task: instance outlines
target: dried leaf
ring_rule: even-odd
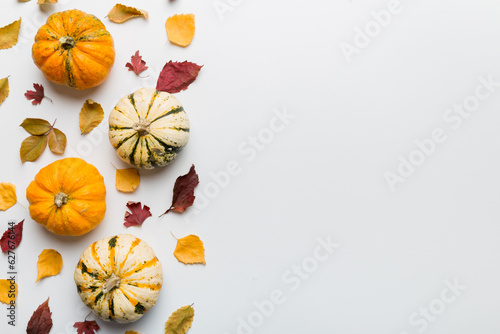
[[[33,105],[37,105],[41,103],[41,101],[45,98],[52,102],[52,100],[44,95],[44,88],[42,85],[34,83],[33,86],[35,90],[36,91],[28,90],[26,91],[25,96],[28,100],[33,100],[32,103]]]
[[[22,127],[28,132],[32,135],[43,135],[48,133],[52,128],[51,124],[47,121],[39,118],[26,118],[22,123],[20,126]]]
[[[193,321],[194,315],[194,310],[191,305],[187,305],[180,308],[172,313],[169,318],[165,324],[165,334],[185,334],[191,326]]]
[[[161,215],[167,214],[171,210],[179,212],[183,212],[189,207],[193,204],[195,198],[194,193],[194,188],[198,185],[199,181],[198,175],[195,170],[195,166],[192,165],[188,173],[182,176],[178,177],[175,183],[173,193],[172,203],[169,209]]]
[[[0,247],[2,252],[6,252],[11,251],[17,248],[20,243],[22,239],[23,227],[24,219],[17,224],[8,228],[4,233],[0,239]]]
[[[152,216],[149,207],[145,205],[142,207],[140,202],[135,202],[129,201],[127,204],[127,208],[131,211],[129,212],[127,211],[124,218],[125,220],[124,226],[128,227],[140,225],[140,227],[147,218]]]
[[[103,109],[100,104],[90,99],[87,99],[80,111],[79,118],[80,130],[82,134],[86,134],[93,130],[93,129],[100,124],[104,117]]]
[[[77,334],[93,334],[100,329],[96,321],[88,321],[86,320],[82,322],[74,322],[76,323],[72,326],[77,329]]]
[[[14,280],[0,279],[0,302],[4,303],[5,304],[15,304],[18,292],[18,286],[15,282]]]
[[[149,18],[148,12],[143,10],[132,7],[130,7],[120,4],[116,4],[111,10],[108,14],[108,19],[115,23],[122,23],[132,18],[142,16],[147,19]]]
[[[137,52],[132,56],[131,57],[131,62],[126,64],[125,66],[130,70],[128,71],[133,71],[138,75],[144,71],[148,69],[148,67],[144,65],[147,63],[143,60],[142,61],[142,56],[139,55],[139,51],[135,51]]]
[[[194,235],[190,235],[183,238],[177,240],[177,244],[175,249],[174,254],[178,261],[187,264],[206,264],[205,259],[204,248],[203,243],[198,236]]]
[[[48,305],[49,298],[44,302],[38,308],[33,314],[28,323],[27,328],[27,334],[48,334],[51,329],[53,324],[52,322],[50,309]]]
[[[8,97],[10,90],[9,91],[9,86],[8,77],[7,77],[0,79],[0,104]]]
[[[137,332],[132,330],[129,330],[124,333],[126,334],[141,334]]]
[[[38,270],[38,276],[36,282],[45,277],[57,275],[61,270],[63,264],[62,257],[60,253],[53,249],[44,249],[41,253],[38,258],[37,266]]]
[[[49,148],[53,153],[58,154],[63,154],[67,143],[67,139],[65,134],[61,131],[58,129],[54,128],[49,132],[48,137],[48,142]]]
[[[179,46],[184,47],[188,46],[191,42],[194,36],[195,30],[195,14],[177,14],[179,15],[174,15],[168,18],[165,25],[167,33],[168,38],[170,42]]]
[[[20,150],[20,155],[22,163],[29,161],[35,161],[41,154],[44,150],[47,144],[47,136],[45,135],[43,136],[31,136],[27,138],[22,142]]]
[[[16,188],[14,184],[2,182],[1,184],[0,182],[0,211],[5,211],[17,203]]]
[[[53,4],[57,3],[58,0],[38,0],[37,4]]]
[[[177,93],[183,90],[186,90],[191,83],[194,82],[197,77],[199,72],[204,65],[200,66],[194,63],[186,61],[182,62],[175,62],[169,61],[163,68],[159,76],[156,89],[162,91],[170,93]]]
[[[140,175],[138,170],[134,168],[129,168],[125,169],[116,169],[116,187],[118,191],[129,193],[134,191],[138,186],[140,182]]]
[[[21,17],[19,20],[15,21],[12,23],[1,28],[0,29],[0,49],[8,49],[12,47],[17,44],[18,40],[19,32],[21,24]]]

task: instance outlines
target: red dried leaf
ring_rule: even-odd
[[[149,207],[145,205],[142,207],[140,202],[134,202],[130,201],[127,203],[127,207],[130,211],[125,213],[125,221],[124,225],[127,227],[133,226],[142,225],[147,218],[152,216],[151,212]]]
[[[42,85],[34,83],[33,86],[35,90],[36,91],[28,90],[26,91],[25,96],[28,100],[33,100],[31,104],[36,105],[40,104],[43,99],[43,98],[47,98],[48,100],[52,102],[52,100],[44,95],[44,88]]]
[[[183,63],[169,61],[164,67],[161,72],[158,79],[156,89],[162,91],[170,93],[177,93],[188,88],[191,83],[194,82],[197,77],[199,72],[204,65],[200,66],[194,63],[186,61],[182,62]]]
[[[77,334],[95,334],[96,331],[100,329],[96,321],[90,321],[86,320],[83,322],[74,322],[76,323],[72,326],[77,329]]]
[[[23,226],[24,218],[22,221],[12,227],[8,228],[4,233],[0,239],[0,245],[1,251],[5,253],[10,250],[13,250],[18,247],[22,239]]]
[[[135,51],[137,52],[131,57],[131,63],[126,63],[125,67],[128,67],[129,71],[133,71],[138,75],[144,71],[148,69],[144,60],[142,60],[142,56],[139,55],[139,51]]]
[[[183,212],[189,207],[193,204],[195,198],[194,193],[194,188],[198,185],[199,181],[198,175],[195,170],[195,166],[192,165],[188,173],[185,175],[178,177],[176,181],[174,186],[172,204],[170,208],[164,213],[161,215],[167,214],[171,210],[179,212]]]
[[[48,304],[49,298],[44,302],[38,308],[33,314],[28,323],[27,328],[27,334],[48,334],[53,325],[51,317],[51,313]]]

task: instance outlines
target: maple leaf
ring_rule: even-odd
[[[22,239],[22,236],[24,219],[15,225],[13,227],[6,230],[0,239],[0,247],[2,252],[8,252],[9,250],[13,250],[18,247]]]
[[[15,302],[15,301],[17,297],[18,285],[14,282],[11,280],[4,279],[0,279],[0,302],[7,304],[9,304],[12,302],[16,303]]]
[[[0,183],[0,211],[5,211],[17,203],[16,186],[13,184],[5,182],[1,182],[3,183]]]
[[[124,218],[125,220],[124,226],[128,227],[133,226],[142,225],[147,218],[152,216],[149,207],[145,205],[141,208],[142,204],[139,202],[135,202],[129,201],[126,205],[130,212],[127,211]]]
[[[74,322],[76,323],[72,326],[77,329],[77,334],[95,334],[96,331],[100,329],[100,328],[95,320],[91,321],[86,320],[82,322]]]
[[[116,23],[122,23],[130,19],[135,17],[142,16],[147,19],[149,18],[147,11],[139,9],[133,7],[129,7],[121,4],[116,4],[107,15],[110,21]]]
[[[8,49],[12,47],[17,44],[21,23],[21,17],[19,20],[15,21],[10,24],[0,28],[0,49]]]
[[[131,57],[131,62],[125,64],[127,65],[124,65],[130,70],[128,71],[133,71],[138,75],[144,71],[148,69],[144,60],[142,60],[142,56],[139,55],[139,51],[135,51],[137,52],[132,56]]]
[[[174,251],[174,255],[179,262],[186,264],[206,264],[205,259],[205,251],[203,243],[199,237],[195,235],[188,235],[188,236],[178,239],[176,247]]]
[[[185,334],[191,326],[193,321],[194,315],[194,310],[191,305],[187,305],[180,308],[172,313],[165,324],[165,334]]]
[[[41,101],[45,98],[52,102],[51,98],[46,97],[44,93],[44,88],[41,84],[34,83],[33,86],[35,90],[36,91],[28,90],[26,91],[25,96],[28,100],[33,100],[32,103],[33,105],[37,105],[41,103]]]
[[[164,213],[160,217],[166,214],[171,210],[179,212],[183,212],[189,207],[193,204],[195,198],[194,193],[194,189],[199,183],[199,179],[197,174],[195,170],[195,166],[192,165],[188,173],[184,175],[177,178],[174,187],[173,194],[172,203],[169,209]]]
[[[44,249],[41,253],[38,258],[37,266],[38,270],[38,276],[36,282],[45,277],[57,275],[61,270],[63,264],[62,257],[60,253],[53,249]]]
[[[169,61],[163,68],[159,76],[156,89],[162,91],[170,93],[177,93],[183,90],[186,90],[191,83],[195,81],[197,77],[199,72],[204,65],[200,66],[194,63],[186,61],[182,62],[175,62]]]
[[[52,322],[50,309],[48,305],[49,299],[42,303],[33,314],[28,323],[27,328],[27,334],[48,334],[53,324]]]

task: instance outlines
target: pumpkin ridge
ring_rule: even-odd
[[[160,116],[149,122],[151,123],[151,124],[156,121],[160,119],[170,115],[179,113],[184,111],[184,108],[181,106],[178,107],[173,109]]]
[[[133,242],[132,242],[128,252],[127,253],[125,257],[117,271],[117,274],[120,275],[123,268],[125,264],[128,259],[129,255],[132,251],[141,241],[140,239],[136,237]]]
[[[161,289],[162,285],[160,284],[152,284],[138,283],[130,282],[128,283],[126,282],[122,284],[124,284],[135,287],[140,288],[148,288],[154,291],[157,290]]]
[[[96,245],[94,242],[91,246],[91,253],[92,257],[94,260],[99,266],[103,272],[107,273],[106,269],[104,267],[101,262],[96,250]]]
[[[97,59],[92,55],[87,52],[83,49],[78,46],[78,42],[75,46],[75,49],[82,53],[88,58],[92,60],[96,63],[104,67],[107,65],[100,61],[100,59]],[[105,59],[101,60],[104,61],[104,60]]]
[[[151,98],[145,117],[147,120],[149,115],[149,114],[152,107],[156,99],[159,94],[159,91],[157,90],[155,90],[152,95]]]
[[[173,146],[166,143],[152,133],[149,134],[156,139],[160,145],[162,145],[165,149],[166,153],[176,153],[182,150],[183,148],[183,146],[179,147],[177,146]]]
[[[66,81],[69,86],[71,87],[75,87],[75,82],[74,78],[73,69],[71,65],[72,59],[71,54],[71,50],[64,50],[67,52],[65,60],[65,65],[64,65]]]
[[[124,143],[133,137],[137,135],[138,137],[138,133],[136,132],[133,133],[133,134],[119,142],[115,148],[117,149],[121,147]]]
[[[137,149],[137,147],[141,139],[142,138],[138,137],[132,150],[129,156],[129,159],[133,165],[135,161],[135,157],[134,156]],[[140,135],[136,132],[138,135],[138,136]]]
[[[152,267],[154,265],[158,262],[158,259],[155,257],[153,258],[145,263],[144,263],[125,273],[120,277],[125,278],[130,275],[136,273],[137,273],[141,271],[146,268]]]
[[[121,114],[132,122],[136,123],[135,122],[135,120],[131,118],[130,117],[128,114],[119,109],[115,106],[114,109],[115,110]]]
[[[168,127],[168,129],[179,131],[188,132],[190,132],[190,129],[189,128],[177,127]]]
[[[134,96],[133,95],[135,94],[129,94],[127,97],[129,101],[137,115],[139,120],[142,118],[140,114],[137,109]]]

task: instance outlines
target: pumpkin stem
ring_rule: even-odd
[[[60,38],[59,41],[61,43],[61,47],[66,50],[68,50],[74,47],[75,47],[75,41],[72,37],[68,36],[64,36]]]
[[[103,293],[107,293],[109,292],[120,285],[121,281],[121,278],[112,273],[111,275],[106,281],[103,286],[102,291]]]
[[[150,122],[144,119],[139,119],[139,121],[132,126],[132,128],[133,130],[138,132],[139,136],[144,136],[150,133]]]
[[[57,207],[58,208],[62,207],[62,206],[68,202],[68,197],[65,193],[61,192],[60,192],[54,196],[54,203]]]

